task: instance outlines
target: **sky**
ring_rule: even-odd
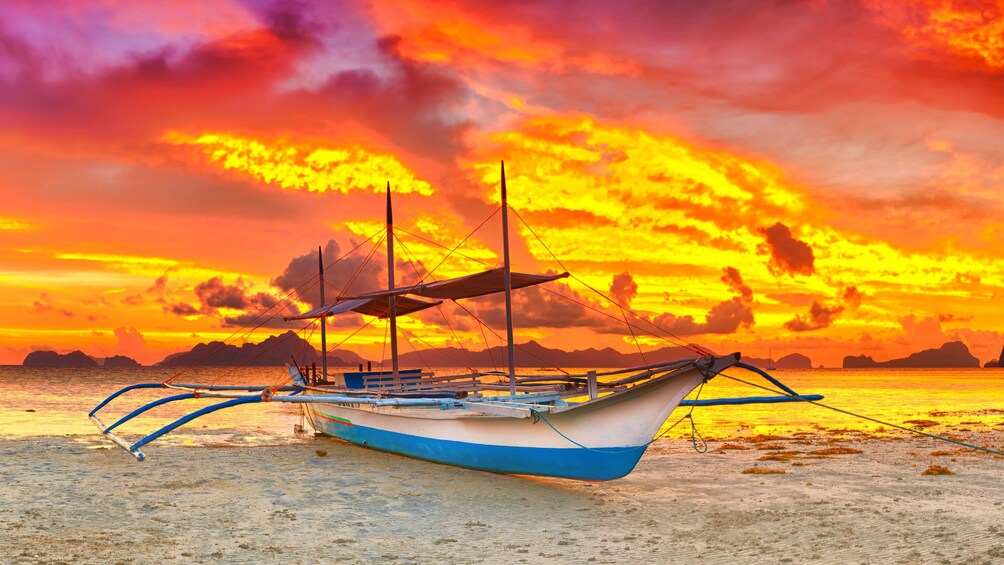
[[[0,364],[18,364],[34,349],[130,356],[147,365],[201,342],[237,337],[254,340],[304,325],[270,321],[251,338],[238,329],[264,309],[298,313],[317,303],[316,289],[291,303],[282,300],[314,270],[319,245],[328,264],[358,245],[357,253],[330,267],[326,297],[386,286],[386,258],[375,249],[384,226],[385,186],[391,183],[398,233],[397,282],[448,277],[500,265],[499,166],[506,166],[514,270],[525,272],[571,272],[575,277],[515,294],[517,339],[569,350],[608,346],[628,353],[667,345],[640,330],[650,326],[714,351],[758,357],[803,353],[817,365],[839,366],[845,354],[890,359],[959,339],[983,362],[998,358],[1004,336],[1004,1],[879,0],[778,2],[594,1],[491,2],[195,0],[93,2],[8,0],[0,8]],[[498,300],[476,299],[460,303],[490,328],[486,330],[453,303],[402,320],[403,351],[447,344],[475,349],[498,344],[504,321]],[[351,315],[331,322],[328,339],[376,360],[386,358],[384,321],[351,336],[361,318]],[[461,249],[438,268],[445,252],[426,240]]]

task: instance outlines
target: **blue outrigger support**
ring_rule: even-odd
[[[129,420],[155,407],[172,402],[188,399],[196,398],[198,396],[193,393],[187,393],[163,398],[156,401],[151,402],[136,409],[131,412],[103,430],[106,434],[115,428]]]
[[[96,424],[100,431],[115,443],[130,452],[137,460],[142,461],[146,457],[138,448],[194,419],[217,410],[246,403],[264,401],[261,395],[251,395],[230,400],[203,408],[176,421],[145,437],[130,446],[124,439],[110,432],[115,428],[136,417],[158,406],[177,401],[200,398],[202,391],[211,392],[236,391],[259,392],[273,388],[266,386],[215,385],[197,385],[183,384],[170,387],[162,383],[140,383],[125,387],[110,395],[89,412],[88,416]],[[153,388],[196,389],[200,392],[185,393],[159,399],[143,405],[124,416],[109,426],[105,426],[97,415],[98,412],[116,398],[132,390]],[[303,391],[302,387],[284,386],[275,390],[292,392],[291,397]]]
[[[303,395],[305,388],[298,386],[284,386],[276,389],[266,386],[214,385],[209,386],[188,384],[169,386],[162,383],[141,383],[128,386],[112,394],[93,409],[89,415],[104,435],[133,455],[139,461],[146,459],[140,448],[179,427],[204,415],[223,409],[245,404],[266,402],[307,403],[342,403],[371,404],[381,406],[439,406],[444,409],[473,405],[486,406],[494,402],[473,402],[450,398],[378,398],[343,395]],[[199,398],[202,392],[244,391],[263,394],[250,394],[207,406],[180,418],[131,444],[110,431],[126,422],[156,407],[173,402]],[[821,400],[823,395],[801,395],[757,367],[737,361],[734,366],[756,373],[782,390],[787,395],[688,400],[682,400],[680,407],[806,402]],[[143,405],[124,416],[109,426],[105,426],[96,414],[114,399],[131,390],[149,388],[171,388],[195,391],[162,398]],[[265,393],[267,389],[292,393],[291,394],[270,396]],[[551,398],[552,394],[530,395],[542,398]],[[506,402],[502,397],[498,402]]]
[[[145,457],[139,449],[146,444],[151,442],[165,434],[185,424],[190,421],[209,413],[223,409],[243,404],[263,402],[263,396],[250,396],[232,399],[205,407],[197,411],[183,417],[140,439],[129,447],[128,451],[134,455],[138,460],[142,461]]]
[[[734,366],[756,373],[784,391],[788,395],[768,396],[758,396],[696,400],[682,400],[679,406],[709,406],[755,404],[766,404],[792,402],[807,402],[823,400],[823,394],[801,395],[764,371],[754,366],[737,361]]]
[[[90,417],[94,417],[97,412],[117,397],[131,390],[147,388],[163,388],[166,386],[162,383],[140,383],[125,387],[108,396],[108,397],[96,406],[88,415]]]

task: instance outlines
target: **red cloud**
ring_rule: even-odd
[[[832,324],[838,314],[844,310],[844,306],[837,305],[828,307],[814,300],[807,316],[798,315],[784,324],[785,328],[792,331],[799,332],[811,331],[828,327]]]
[[[633,299],[637,296],[638,286],[629,272],[625,272],[614,276],[611,283],[610,292],[611,297],[618,303],[623,306],[629,308]]]
[[[733,267],[726,267],[720,280],[739,295],[716,305],[708,311],[705,323],[697,323],[693,316],[688,315],[679,317],[669,313],[665,313],[655,317],[654,324],[676,335],[715,334],[731,334],[742,328],[748,329],[755,324],[754,314],[752,306],[753,294],[752,288],[744,284],[740,272]]]
[[[752,302],[753,298],[753,292],[750,286],[744,284],[741,274],[736,268],[730,266],[723,269],[723,275],[720,279],[727,284],[731,290],[739,294],[743,302],[748,303]]]
[[[385,262],[374,256],[368,261],[364,253],[357,253],[341,259],[344,252],[339,244],[333,239],[324,244],[323,255],[325,267],[325,294],[326,302],[333,302],[334,298],[340,294],[352,295],[386,288],[387,284],[383,274]],[[272,285],[288,293],[305,286],[305,290],[298,292],[298,298],[314,307],[320,306],[320,292],[317,284],[307,284],[318,276],[319,265],[317,251],[311,250],[305,254],[292,259],[280,275],[271,280]],[[367,253],[372,246],[368,244],[362,247]]]
[[[619,322],[598,312],[600,307],[579,294],[565,284],[555,282],[544,285],[522,288],[512,293],[514,317],[514,323],[524,328],[544,328],[589,327],[603,329],[612,329]],[[504,328],[506,323],[503,296],[497,294],[473,298],[464,302],[465,306],[474,312],[483,321],[493,328]]]
[[[72,311],[61,308],[56,308],[51,297],[48,293],[42,293],[42,294],[39,300],[33,302],[33,309],[38,313],[43,313],[51,311],[54,311],[66,317],[74,317],[75,315]]]
[[[863,294],[854,286],[848,286],[841,292],[841,299],[845,305],[851,308],[855,308],[859,307],[863,298]]]
[[[235,285],[227,285],[223,282],[221,277],[214,277],[209,280],[195,286],[195,291],[203,305],[204,309],[228,308],[233,309],[246,309],[252,301],[245,294],[246,286],[240,278]]]
[[[179,303],[172,305],[165,305],[162,309],[166,312],[172,313],[181,316],[191,316],[200,314],[200,310],[187,303]]]
[[[767,266],[776,274],[785,273],[792,276],[796,274],[811,275],[815,273],[813,251],[808,244],[793,237],[789,228],[780,222],[778,222],[772,226],[757,230],[766,237],[766,243],[761,245],[759,249],[762,252],[769,252],[771,258]]]
[[[737,297],[716,305],[706,314],[706,323],[699,323],[690,315],[678,317],[668,313],[659,315],[653,320],[654,324],[674,334],[683,336],[701,334],[728,334],[736,332],[740,328],[750,328],[755,322],[752,308]]]

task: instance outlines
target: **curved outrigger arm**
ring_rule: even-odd
[[[173,401],[196,397],[196,394],[183,394],[154,401],[134,411],[111,426],[105,426],[96,415],[91,414],[91,419],[108,438],[131,454],[139,461],[143,461],[145,456],[140,449],[147,444],[197,418],[216,411],[244,404],[264,402],[371,404],[382,406],[434,406],[453,407],[462,401],[454,399],[426,398],[371,398],[335,395],[297,396],[303,389],[297,387],[282,387],[282,389],[296,389],[291,395],[273,396],[266,394],[256,394],[242,396],[204,407],[180,418],[131,444],[120,437],[110,432],[112,428],[154,407]]]
[[[177,385],[166,385],[162,383],[144,383],[128,386],[110,395],[89,413],[90,418],[104,435],[142,462],[146,458],[140,449],[145,445],[201,416],[220,410],[244,404],[264,402],[357,404],[371,404],[379,406],[439,406],[444,409],[464,407],[508,415],[525,412],[529,418],[530,410],[549,409],[541,403],[544,395],[524,395],[519,398],[529,400],[530,404],[519,402],[514,398],[481,398],[474,401],[455,398],[433,397],[416,398],[412,397],[383,398],[336,394],[309,395],[303,386],[271,387],[267,386]],[[200,398],[201,397],[226,398],[224,401],[204,407],[180,418],[132,443],[111,432],[115,428],[156,407],[178,401]],[[688,400],[681,401],[680,406],[704,406],[813,401],[823,399],[822,395],[801,395],[760,369],[738,361],[739,355],[716,359],[708,366],[703,368],[709,379],[725,368],[732,366],[755,372],[785,392],[785,395]],[[129,391],[143,388],[168,388],[187,392],[155,400],[138,407],[107,427],[96,414],[114,399]],[[659,364],[650,367],[643,375],[650,377],[657,373],[667,373],[680,369],[687,364],[701,366],[700,360],[686,360],[687,363],[678,362]],[[615,382],[634,381],[634,377]],[[285,395],[275,395],[280,391],[290,393]]]
[[[295,395],[303,391],[301,387],[291,386],[275,387],[261,386],[193,385],[169,385],[162,383],[141,383],[127,386],[111,394],[87,414],[102,433],[115,443],[129,452],[141,462],[145,457],[138,448],[183,424],[202,415],[224,408],[250,402],[246,399],[262,401],[266,390],[291,392]],[[206,407],[187,416],[144,438],[135,444],[131,444],[110,431],[130,420],[156,407],[177,401],[217,396],[233,396],[226,391],[245,391],[253,394],[240,395],[228,401]],[[107,427],[97,413],[118,397],[135,389],[169,388],[177,390],[189,390],[189,392],[154,400],[135,409]],[[232,402],[238,399],[242,402]]]
[[[780,381],[759,368],[749,364],[736,361],[733,366],[753,372],[761,376],[787,394],[772,396],[756,396],[729,398],[686,400],[681,401],[680,406],[709,406],[755,404],[766,404],[792,402],[806,402],[822,400],[824,396],[818,394],[800,395]]]

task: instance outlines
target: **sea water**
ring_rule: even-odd
[[[771,371],[771,375],[801,394],[823,394],[821,403],[893,424],[947,433],[971,426],[1004,426],[1004,369],[813,369]],[[127,385],[144,382],[161,382],[173,375],[173,370],[156,367],[125,369],[59,369],[0,366],[0,438],[67,436],[93,447],[109,445],[88,418],[88,412],[108,395]],[[700,435],[720,440],[757,434],[790,434],[802,431],[855,430],[871,433],[898,433],[893,428],[807,403],[697,407],[691,415]],[[258,403],[218,411],[193,421],[158,440],[146,449],[155,449],[158,444],[193,446],[265,446],[305,441],[303,435],[294,434],[294,425],[303,423],[300,404]],[[172,403],[154,409],[118,428],[116,432],[128,440],[137,439],[188,413],[221,399],[200,399]],[[160,388],[131,391],[115,400],[98,414],[106,425],[144,403],[175,393]],[[689,396],[704,399],[770,395],[771,393],[720,375]],[[233,379],[262,384],[280,382],[286,373],[282,368],[227,369]],[[760,376],[733,367],[724,373],[758,385],[776,388]],[[189,382],[206,382],[215,378],[222,369],[195,370],[182,380]],[[665,435],[669,438],[690,438],[691,424],[685,420]],[[691,410],[683,406],[674,411],[663,426],[664,431]],[[458,369],[445,369],[439,372],[456,373]]]

